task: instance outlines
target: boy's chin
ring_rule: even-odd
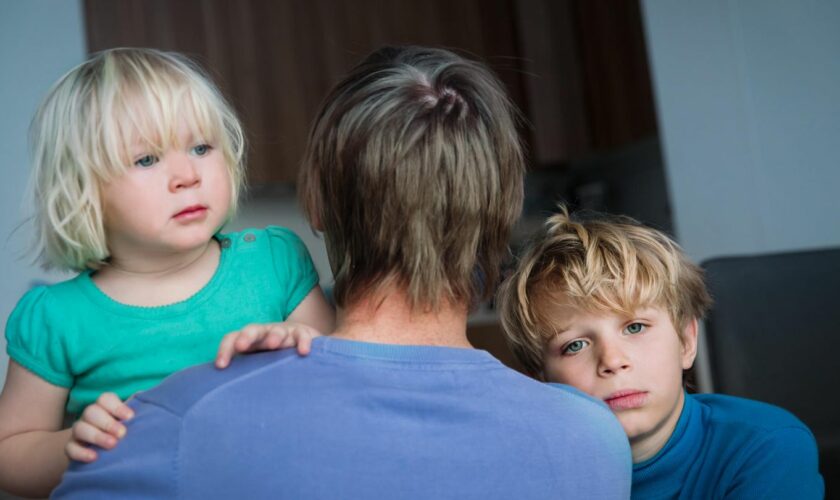
[[[644,415],[629,415],[627,414],[634,410],[626,410],[616,414],[620,423],[631,444],[643,440],[652,434],[656,426],[652,424],[643,421]]]

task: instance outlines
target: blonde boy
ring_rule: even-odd
[[[637,498],[733,498],[773,496],[777,498],[822,498],[823,482],[817,470],[817,454],[814,439],[807,427],[785,410],[759,402],[721,395],[688,395],[683,388],[683,371],[691,368],[696,354],[698,321],[712,304],[700,270],[668,236],[626,217],[598,216],[572,217],[564,206],[559,214],[552,216],[522,257],[519,266],[500,291],[502,321],[512,350],[532,376],[550,382],[569,384],[605,402],[616,415],[629,438],[633,456],[633,496]]]

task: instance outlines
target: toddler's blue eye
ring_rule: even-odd
[[[569,343],[563,350],[563,354],[575,354],[579,352],[585,348],[588,344],[588,342],[584,340],[576,340]]]
[[[639,333],[643,331],[645,327],[646,326],[642,324],[637,322],[638,323],[633,323],[629,325],[625,329],[627,333],[631,334],[635,334]]]
[[[209,153],[209,152],[212,148],[210,145],[206,144],[200,144],[192,148],[192,152],[197,156],[203,156]]]
[[[133,162],[136,166],[145,168],[150,167],[159,161],[157,157],[152,155],[146,155]]]

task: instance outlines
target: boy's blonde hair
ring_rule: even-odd
[[[509,233],[520,212],[523,194],[524,156],[516,128],[518,115],[498,80],[484,65],[463,58],[445,50],[416,47],[386,47],[371,54],[330,92],[314,122],[300,175],[299,191],[306,215],[316,229],[323,230],[335,281],[335,299],[342,306],[391,282],[405,289],[412,307],[436,308],[441,299],[455,303],[468,303],[490,295],[498,278],[502,259],[508,255]]]
[[[559,213],[549,218],[540,232],[521,258],[517,270],[504,283],[499,292],[501,319],[508,343],[517,357],[531,375],[542,376],[545,344],[557,333],[553,330],[563,322],[551,316],[560,304],[586,312],[626,314],[630,318],[638,308],[653,306],[664,308],[680,335],[691,320],[701,318],[712,303],[704,282],[702,269],[691,262],[676,243],[662,232],[645,226],[626,216],[602,216],[584,219],[573,218],[562,205]]]
[[[240,123],[231,107],[211,80],[199,67],[182,55],[150,49],[118,48],[101,52],[64,75],[51,89],[41,104],[30,127],[33,169],[32,186],[36,210],[36,231],[39,256],[45,266],[76,270],[99,267],[108,257],[109,253],[104,227],[100,190],[102,184],[121,175],[132,166],[131,147],[139,142],[150,154],[159,155],[178,144],[178,125],[184,120],[195,138],[209,142],[223,152],[231,178],[232,191],[230,216],[234,212],[244,181],[244,155],[245,143]]]

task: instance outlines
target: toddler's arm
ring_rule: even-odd
[[[14,494],[29,497],[46,497],[59,482],[70,461],[63,451],[70,438],[71,429],[61,429],[68,389],[50,384],[10,359],[5,386],[0,397],[0,488]]]
[[[292,312],[284,323],[251,324],[238,331],[227,334],[220,344],[216,360],[216,367],[223,368],[228,366],[233,354],[263,350],[272,350],[296,346],[299,353],[304,356],[309,353],[312,338],[319,336],[323,333],[331,333],[335,325],[335,312],[326,300],[320,288],[317,284]]]

